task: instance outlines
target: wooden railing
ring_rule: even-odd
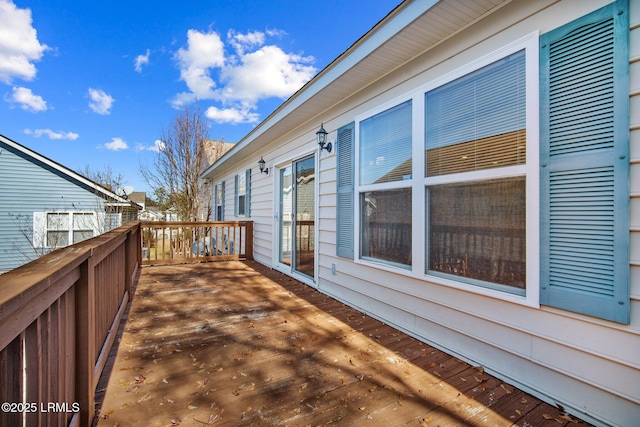
[[[91,426],[95,413],[95,390],[127,304],[132,296],[132,289],[142,264],[240,259],[253,259],[253,222],[179,223],[141,223],[136,221],[89,240],[57,250],[34,261],[0,276],[0,405],[0,426],[63,425]],[[143,241],[146,257],[142,259]]]
[[[0,276],[0,405],[0,426],[65,425],[90,426],[93,419],[95,390],[138,273],[141,259],[140,222],[134,222],[89,240],[56,251]]]
[[[167,264],[246,259],[253,259],[253,221],[217,221],[215,222],[142,222],[142,265],[161,264]]]

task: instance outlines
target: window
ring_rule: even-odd
[[[69,213],[46,213],[46,240],[45,247],[63,247],[69,245]]]
[[[224,200],[225,186],[223,181],[222,183],[216,184],[214,188],[215,214],[215,221],[224,221]]]
[[[234,210],[235,216],[250,216],[250,189],[251,169],[247,169],[244,173],[237,174],[235,177],[235,191]]]
[[[72,241],[74,244],[81,241],[88,239],[94,236],[94,213],[73,213],[72,216],[73,225],[72,234]]]
[[[392,182],[411,178],[412,164],[412,143],[411,100],[365,120],[360,123],[360,156],[359,181],[360,185],[368,185]]]
[[[412,101],[410,100],[379,113],[360,122],[359,143],[359,169],[360,247],[360,257],[364,259],[375,259],[406,268],[411,265],[411,237],[412,218],[411,214],[412,142]]]
[[[524,294],[526,279],[526,172],[523,167],[526,163],[526,97],[525,50],[520,50],[425,93],[425,138],[427,209],[427,272],[458,276],[459,280],[520,294]]]
[[[526,234],[525,230],[526,216],[525,177],[512,177],[492,180],[446,184],[430,187],[428,191],[429,232],[428,237],[428,271],[439,272],[490,283],[524,290],[526,281]]]
[[[93,237],[99,233],[96,214],[92,212],[34,212],[33,235],[34,246],[39,247],[58,248],[74,244]]]
[[[526,142],[525,51],[522,50],[426,93],[426,172],[428,177],[524,164],[526,160]]]
[[[412,219],[411,210],[406,208],[411,205],[411,189],[406,187],[401,189],[380,191],[368,191],[361,193],[361,257],[378,259],[401,265],[407,266],[411,264],[411,233]]]

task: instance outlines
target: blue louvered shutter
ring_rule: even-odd
[[[629,263],[628,172],[629,168],[628,113],[628,10],[626,2],[618,1],[542,36],[540,41],[541,113],[541,303],[556,307],[622,323],[629,323]]]
[[[251,202],[251,169],[247,169],[246,171],[245,192],[245,215],[246,217],[250,217],[251,213],[250,214]]]
[[[222,196],[221,205],[221,216],[219,219],[219,220],[224,221],[225,213],[225,183],[224,180],[221,184],[221,192]]]
[[[341,257],[352,259],[354,258],[354,164],[355,160],[354,155],[354,134],[355,126],[353,122],[338,129],[337,138],[337,211],[336,224],[337,230],[336,245],[337,255]]]
[[[218,215],[217,203],[218,199],[217,200],[218,188],[218,184],[215,184],[213,190],[212,198],[213,212],[213,217],[215,221],[219,220]]]
[[[238,175],[235,175],[234,186],[234,216],[238,217],[239,213],[239,179]]]

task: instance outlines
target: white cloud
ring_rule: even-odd
[[[265,34],[261,32],[256,31],[245,34],[236,33],[234,30],[230,30],[227,35],[229,42],[233,47],[237,53],[237,54],[242,55],[246,50],[258,47],[264,45],[265,41]]]
[[[220,109],[214,106],[210,106],[205,112],[206,117],[218,123],[228,123],[232,124],[249,123],[257,123],[259,120],[259,116],[257,113],[251,112],[249,108],[242,109],[240,108],[226,108]]]
[[[240,63],[226,67],[222,72],[221,79],[225,84],[224,92],[225,98],[241,100],[247,102],[254,103],[261,99],[273,97],[285,98],[291,95],[312,78],[315,73],[315,68],[308,64],[312,62],[313,58],[285,53],[282,49],[276,46],[270,45],[242,56]]]
[[[158,140],[156,140],[153,145],[147,146],[146,146],[142,144],[137,144],[135,151],[138,152],[146,151],[150,151],[158,153],[164,149],[165,145],[162,141]]]
[[[267,37],[279,37],[285,34],[278,30],[269,30],[265,33],[257,31],[241,33],[231,30],[227,33],[227,47],[231,53],[225,51],[225,45],[216,32],[202,33],[196,30],[188,30],[188,47],[179,49],[175,56],[180,70],[181,80],[185,81],[189,91],[179,93],[172,99],[172,104],[177,108],[197,100],[210,100],[221,102],[220,106],[209,107],[206,112],[207,117],[220,123],[254,123],[260,120],[256,111],[258,101],[273,97],[286,98],[294,93],[314,76],[317,71],[313,65],[314,58],[285,52],[278,46],[267,43]]]
[[[79,134],[72,132],[64,132],[62,131],[56,132],[49,129],[37,129],[33,130],[29,129],[25,129],[24,133],[28,135],[32,135],[38,138],[44,135],[48,136],[52,140],[76,140],[79,136]]]
[[[224,45],[218,34],[214,32],[204,33],[190,29],[187,34],[188,44],[187,49],[180,48],[175,55],[175,59],[177,60],[180,68],[180,76],[192,93],[199,99],[211,99],[214,95],[213,90],[216,84],[210,75],[211,69],[224,66]]]
[[[90,99],[89,106],[91,110],[98,114],[104,115],[108,115],[115,101],[113,97],[112,97],[102,90],[98,89],[88,88],[88,94]]]
[[[33,62],[41,59],[48,46],[39,42],[37,36],[37,32],[32,25],[31,9],[20,9],[10,0],[0,0],[0,81],[9,85],[14,78],[26,80],[32,80],[36,74],[36,68]]]
[[[104,148],[111,151],[117,151],[124,150],[128,149],[128,144],[122,139],[118,137],[114,137],[111,142],[106,143],[98,147],[99,148]]]
[[[134,63],[135,71],[141,74],[143,65],[148,65],[150,57],[150,51],[151,50],[147,49],[145,54],[143,55],[138,55],[135,60]]]
[[[5,98],[7,101],[19,104],[21,109],[32,112],[40,112],[48,110],[46,101],[40,96],[33,93],[31,89],[26,88],[22,87],[13,87],[13,92],[11,97]]]
[[[157,140],[154,142],[154,146],[153,146],[147,149],[151,151],[158,152],[162,151],[165,149],[166,145],[163,141],[159,140]]]

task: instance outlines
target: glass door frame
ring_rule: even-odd
[[[273,231],[273,257],[272,255],[273,268],[297,279],[313,287],[317,287],[318,277],[318,225],[319,203],[319,156],[317,150],[309,151],[300,151],[296,156],[278,159],[274,162],[273,173],[274,180],[273,195],[273,210],[274,214]],[[281,246],[282,242],[281,229],[282,213],[280,212],[282,199],[281,188],[281,172],[290,166],[292,173],[292,178],[295,177],[296,170],[295,166],[297,162],[307,159],[313,155],[314,163],[314,228],[313,236],[314,248],[314,273],[312,277],[298,271],[295,267],[295,241],[292,244],[291,265],[281,262]],[[293,214],[295,214],[295,191],[293,191],[292,204]],[[295,233],[292,233],[295,239]]]

